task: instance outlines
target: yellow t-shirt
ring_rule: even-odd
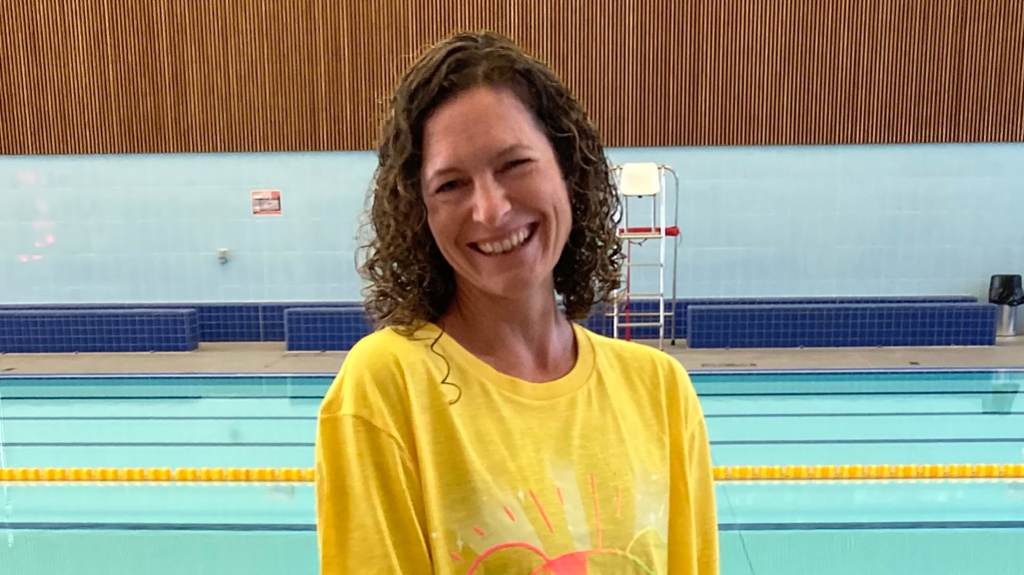
[[[578,359],[572,371],[557,381],[535,384],[501,374],[428,323],[409,339],[387,328],[363,339],[351,350],[321,407],[316,450],[318,534],[322,574],[498,575],[717,575],[718,543],[712,472],[703,415],[690,380],[681,365],[666,354],[646,346],[603,337],[574,324]]]

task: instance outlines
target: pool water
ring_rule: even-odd
[[[694,373],[693,379],[705,411],[715,465],[1024,463],[1024,371],[976,371],[972,372],[912,372]],[[4,456],[7,467],[311,467],[317,408],[332,376],[0,377]],[[74,574],[85,575],[225,573],[311,575],[318,573],[312,485],[200,484],[114,484],[8,484],[0,497],[0,575]],[[723,575],[863,574],[1024,574],[1024,480],[974,480],[968,481],[834,482],[741,482],[717,484]]]

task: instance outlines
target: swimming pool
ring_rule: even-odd
[[[695,373],[693,378],[706,414],[715,465],[1024,463],[1024,371]],[[5,464],[10,467],[311,467],[317,407],[332,378],[328,375],[232,376],[48,377],[0,377]],[[934,575],[1022,573],[1020,551],[1024,546],[1024,482],[1012,480],[919,481],[735,482],[717,484],[723,575],[930,573]],[[166,573],[316,574],[317,564],[313,490],[310,484],[108,484],[9,484],[4,487],[3,531],[0,535],[0,572],[20,575]]]

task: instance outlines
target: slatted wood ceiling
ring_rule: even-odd
[[[13,154],[258,151],[372,149],[384,101],[396,77],[422,47],[460,29],[491,29],[506,33],[550,64],[580,96],[611,146],[639,146],[1024,141],[1024,2],[1017,0],[349,0],[0,0],[0,153]]]

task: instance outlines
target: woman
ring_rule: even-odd
[[[598,135],[578,103],[552,73],[501,36],[462,33],[434,47],[411,67],[396,90],[380,146],[370,223],[373,234],[361,272],[369,282],[367,309],[380,330],[360,341],[348,355],[321,408],[316,450],[318,533],[324,574],[717,574],[717,531],[709,450],[702,413],[688,376],[677,362],[653,348],[598,336],[570,320],[586,317],[594,303],[607,301],[620,282],[621,254],[616,229],[618,201]]]

